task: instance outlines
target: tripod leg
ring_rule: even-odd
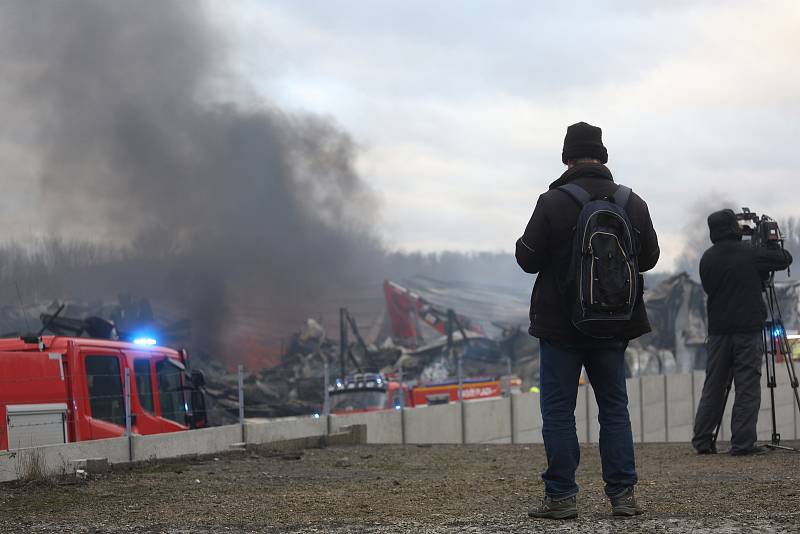
[[[789,382],[792,389],[798,411],[800,414],[800,393],[798,393],[798,380],[796,371],[794,365],[791,349],[788,338],[784,330],[783,329],[782,341],[784,345],[782,352],[784,356],[784,361],[786,365]]]
[[[775,389],[777,385],[776,376],[775,360],[777,348],[776,337],[774,333],[776,328],[774,321],[769,321],[765,329],[764,340],[767,388],[768,387],[770,391],[772,433],[771,440],[771,444],[776,446],[780,444],[781,437],[777,430],[776,412],[775,405]]]
[[[724,418],[725,410],[733,382],[733,373],[732,370],[727,383],[724,395],[724,399],[722,404],[722,408],[720,412],[720,416],[715,427],[713,437],[711,441],[711,446],[713,450],[716,450],[716,444],[721,427]]]
[[[771,277],[765,288],[767,308],[768,313],[771,320],[767,323],[769,328],[768,334],[772,342],[770,346],[772,363],[771,376],[769,362],[767,368],[768,375],[767,380],[771,389],[773,434],[772,441],[768,446],[773,449],[789,450],[800,453],[800,450],[791,447],[780,445],[780,435],[777,431],[774,395],[774,390],[776,386],[775,365],[775,357],[778,350],[783,355],[789,377],[794,393],[795,401],[800,412],[800,397],[797,390],[797,378],[792,360],[791,353],[774,284]]]

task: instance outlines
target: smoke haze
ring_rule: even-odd
[[[32,216],[50,234],[97,244],[78,246],[82,266],[102,260],[109,276],[87,280],[83,267],[50,269],[55,280],[26,280],[44,296],[63,298],[90,297],[128,291],[175,303],[190,311],[196,343],[220,351],[215,341],[235,334],[226,331],[226,317],[237,307],[255,306],[277,318],[300,314],[305,301],[352,282],[380,263],[380,245],[372,230],[378,211],[373,193],[353,170],[355,147],[350,137],[319,116],[287,114],[267,104],[245,108],[217,96],[239,81],[224,78],[226,55],[223,41],[206,18],[202,4],[182,0],[147,3],[88,0],[0,3],[0,44],[4,52],[0,61],[0,111],[4,119],[0,149],[6,184],[15,184],[6,199],[23,216]],[[53,250],[60,254],[74,246],[46,241],[35,253],[53,268]],[[4,267],[6,276],[23,277],[24,261],[13,271],[12,261]],[[5,255],[23,259],[26,254],[13,246]]]
[[[684,243],[682,251],[676,260],[676,272],[686,272],[699,282],[699,262],[702,255],[711,245],[707,220],[708,216],[713,212],[725,209],[732,209],[736,212],[740,212],[739,204],[726,197],[715,194],[696,199],[687,210],[689,214],[683,228]]]

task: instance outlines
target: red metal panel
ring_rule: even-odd
[[[66,379],[62,365],[62,357],[61,353],[5,351],[0,353],[0,450],[8,449],[7,406],[12,405],[67,403]]]

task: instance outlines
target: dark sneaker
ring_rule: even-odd
[[[740,456],[759,455],[767,453],[769,449],[764,446],[755,446],[750,449],[740,450],[742,449],[731,449],[728,451],[731,456]]]
[[[528,512],[529,516],[534,518],[551,519],[560,519],[558,520],[577,518],[576,496],[555,500],[546,495],[541,504],[530,508]]]
[[[621,516],[626,517],[638,515],[642,513],[642,509],[637,505],[634,494],[634,487],[630,487],[618,495],[610,498],[611,502],[613,516]]]

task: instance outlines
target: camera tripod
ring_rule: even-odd
[[[771,273],[763,288],[768,313],[768,317],[762,330],[762,346],[766,370],[766,380],[770,393],[772,433],[770,443],[765,445],[770,448],[800,452],[797,448],[781,445],[781,436],[777,428],[775,398],[775,390],[777,386],[776,369],[776,356],[782,355],[787,371],[789,383],[793,391],[794,401],[800,413],[800,395],[798,391],[798,380],[787,335],[784,326],[774,284],[774,273]],[[733,383],[733,373],[731,373],[726,388],[720,418],[716,425],[711,447],[715,448],[716,441],[723,421],[725,409]]]

